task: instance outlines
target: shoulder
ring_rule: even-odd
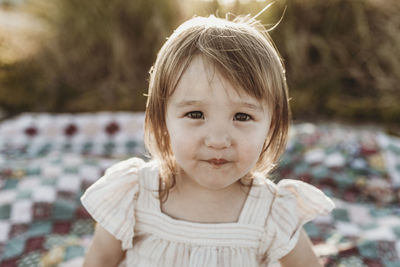
[[[334,202],[319,189],[312,185],[299,180],[289,179],[284,179],[276,183],[270,180],[258,181],[256,185],[261,185],[265,194],[272,194],[271,207],[273,211],[279,212],[282,206],[294,206],[298,209],[302,210],[306,213],[323,214],[329,213],[334,207]]]
[[[276,198],[274,203],[274,207],[277,212],[284,206],[289,207],[295,208],[291,210],[289,208],[288,212],[293,214],[293,212],[301,219],[307,221],[312,219],[316,216],[320,214],[327,214],[334,208],[334,204],[332,200],[324,194],[321,190],[314,186],[310,184],[300,181],[301,180],[284,179],[279,182],[275,187],[276,193]]]
[[[134,157],[119,162],[107,168],[102,177],[89,187],[84,196],[85,197],[86,193],[100,189],[109,190],[115,190],[121,187],[125,189],[136,185],[140,183],[141,176],[147,176],[158,172],[158,164],[153,161],[146,162],[140,158]]]
[[[132,158],[119,162],[106,169],[104,175],[88,188],[84,194],[81,199],[83,204],[91,200],[91,197],[95,197],[97,194],[95,193],[104,193],[108,191],[114,191],[125,190],[129,187],[132,187],[138,184],[139,176],[138,174],[140,169],[145,163],[144,161],[138,158]]]
[[[126,175],[132,173],[137,173],[139,169],[143,167],[145,163],[142,159],[135,157],[134,157],[119,162],[106,169],[105,174],[102,178],[104,177],[107,178],[112,178],[112,176],[119,175]]]

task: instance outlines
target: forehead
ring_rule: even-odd
[[[212,101],[217,100],[214,98],[223,99],[226,103],[235,102],[251,103],[254,105],[263,106],[263,103],[247,93],[239,86],[234,85],[225,77],[221,74],[213,63],[199,55],[196,55],[190,62],[182,74],[176,87],[172,93],[168,102],[171,103],[175,103],[185,101],[190,101],[194,102],[198,100],[207,100]]]

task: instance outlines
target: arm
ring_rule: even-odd
[[[86,254],[85,259],[83,266],[86,267],[100,267],[102,266],[106,267],[117,266],[121,262],[124,257],[124,253],[121,247],[121,242],[112,235],[102,227],[98,224],[96,227],[93,239],[88,251]]]
[[[319,263],[318,258],[312,249],[312,244],[310,240],[304,230],[302,229],[300,233],[299,239],[296,245],[292,251],[290,251],[287,255],[280,259],[280,263],[282,267],[301,267],[305,266],[310,267],[319,267],[323,266]]]

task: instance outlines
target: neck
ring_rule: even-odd
[[[174,189],[175,193],[183,196],[187,196],[191,198],[195,198],[204,203],[208,203],[219,202],[228,198],[233,198],[236,196],[242,195],[247,193],[246,188],[249,188],[246,186],[244,186],[238,181],[226,187],[218,189],[204,187],[198,184],[190,179],[182,178],[182,176],[178,176],[176,179],[176,186]]]
[[[238,181],[231,185],[225,188],[214,190],[200,186],[189,179],[184,179],[177,177],[176,182],[176,186],[172,189],[166,202],[160,205],[163,212],[174,218],[188,221],[208,223],[236,222],[239,217],[247,196],[250,186],[244,186]]]

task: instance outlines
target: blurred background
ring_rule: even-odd
[[[215,14],[221,17],[245,14],[255,15],[271,1],[260,0],[136,0],[132,1],[118,0],[50,0],[0,0],[0,112],[3,119],[25,112],[73,113],[99,111],[144,111],[148,81],[148,72],[155,59],[157,52],[165,40],[179,24],[195,15]],[[388,133],[400,135],[400,0],[277,0],[274,5],[259,17],[267,28],[276,24],[283,15],[282,22],[270,32],[286,64],[294,120],[299,121],[332,121],[350,124],[371,124],[384,128]]]
[[[0,0],[0,266],[80,267],[94,229],[94,222],[78,201],[83,192],[104,173],[105,169],[123,158],[146,155],[143,143],[143,117],[150,69],[162,44],[178,25],[195,15],[230,17],[241,14],[255,15],[272,2],[260,0]],[[276,0],[270,8],[259,16],[267,28],[277,27],[270,32],[285,62],[294,120],[287,149],[271,178],[281,179],[290,178],[299,179],[317,186],[335,201],[336,208],[331,214],[306,224],[305,228],[325,266],[330,267],[378,266],[400,267],[400,137],[400,118],[400,0]]]

